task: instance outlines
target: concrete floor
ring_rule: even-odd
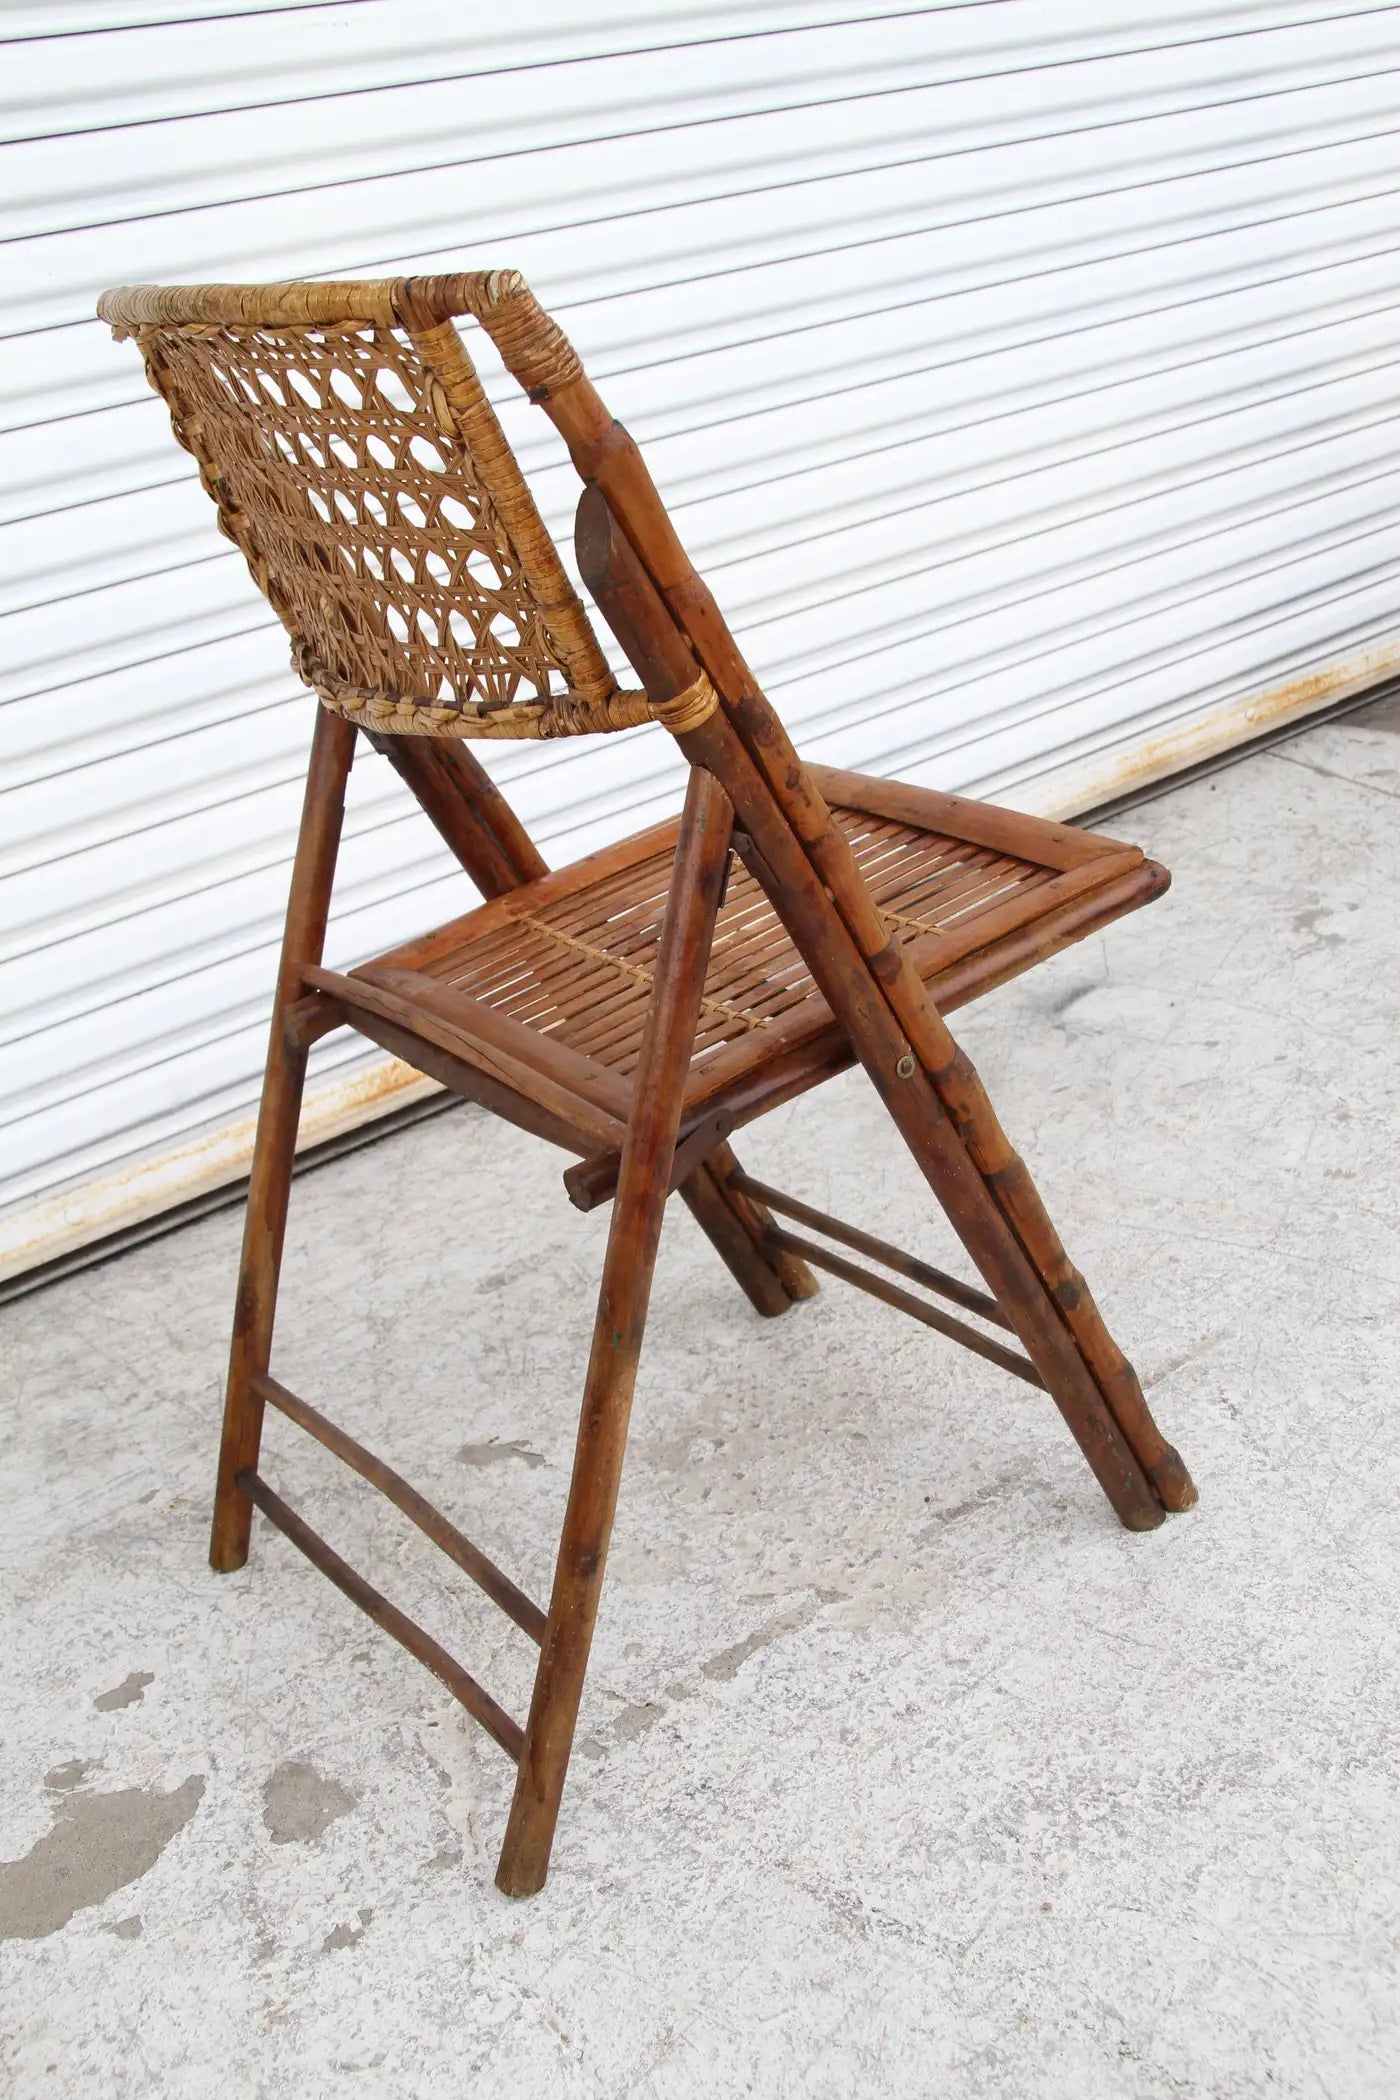
[[[3,2023],[11,2095],[498,2096],[850,2095],[1012,2100],[1367,2100],[1400,2092],[1397,1986],[1397,1220],[1400,715],[1391,702],[1173,792],[1119,822],[1176,870],[1170,898],[961,1017],[960,1031],[1203,1492],[1199,1511],[1145,1537],[1119,1530],[1048,1401],[837,1284],[773,1324],[753,1317],[683,1212],[668,1229],[589,1693],[549,1889],[521,1906],[490,1886],[511,1769],[429,1678],[266,1528],[241,1575],[215,1579],[203,1561],[218,1395],[240,1218],[225,1212],[0,1313],[10,1424],[4,1540],[8,1714],[0,1845]],[[297,1185],[276,1365],[287,1380],[400,1464],[538,1595],[546,1592],[605,1221],[562,1199],[559,1155],[463,1111],[325,1168]],[[279,1423],[265,1469],[313,1521],[523,1713],[529,1646],[360,1483]],[[741,1148],[754,1169],[939,1260],[950,1243],[858,1075],[772,1117]]]

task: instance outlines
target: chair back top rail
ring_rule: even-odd
[[[115,287],[100,296],[98,315],[117,330],[191,325],[277,327],[364,325],[378,327],[423,326],[467,316],[484,321],[523,296],[542,313],[518,270],[495,270],[428,277],[287,282],[259,284],[145,285]]]

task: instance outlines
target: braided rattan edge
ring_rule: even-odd
[[[427,325],[463,314],[480,319],[502,302],[527,289],[519,271],[505,270],[459,273],[450,276],[314,282],[293,281],[257,284],[141,285],[115,287],[100,295],[97,315],[114,328],[126,330],[152,326],[275,327],[367,325],[381,327],[404,325],[402,303],[406,293],[414,301],[416,325]]]
[[[583,376],[582,363],[564,333],[539,304],[519,270],[503,269],[432,276],[371,280],[170,286],[144,285],[115,287],[101,294],[97,315],[121,334],[146,327],[402,327],[424,329],[466,314],[478,320],[492,337],[508,369],[535,401]]]

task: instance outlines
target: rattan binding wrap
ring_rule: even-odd
[[[452,319],[469,313],[488,329],[512,374],[535,401],[583,376],[576,352],[514,271],[357,283],[123,288],[103,295],[98,311],[119,336],[133,336],[221,522],[291,636],[294,668],[327,706],[376,731],[442,737],[554,737],[628,728],[652,718],[644,694],[620,691]],[[669,707],[688,724],[699,696]]]

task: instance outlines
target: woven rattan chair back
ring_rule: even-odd
[[[136,337],[150,381],[169,404],[175,435],[196,461],[221,522],[292,638],[294,668],[328,705],[379,732],[478,737],[546,737],[620,728],[649,719],[644,695],[621,693],[455,326],[415,303],[409,285],[334,287],[204,287],[173,293],[146,287],[107,295],[101,308],[120,333]],[[474,295],[473,279],[454,280],[462,304]]]
[[[101,314],[138,343],[230,535],[292,635],[296,668],[319,695],[250,1182],[211,1541],[215,1569],[244,1565],[255,1508],[438,1677],[518,1766],[497,1883],[515,1896],[539,1889],[547,1871],[596,1618],[663,1215],[676,1191],[758,1311],[774,1317],[813,1292],[818,1266],[1051,1395],[1123,1524],[1146,1531],[1196,1499],[1188,1471],[1166,1439],[944,1014],[1165,889],[1166,872],[1114,841],[917,788],[804,766],[684,548],[635,443],[608,411],[565,337],[513,272],[365,284],[130,289],[105,295]],[[612,1214],[552,1592],[546,1611],[392,1469],[270,1373],[274,1312],[307,1050],[319,1036],[346,1025],[480,1105],[576,1155],[565,1182],[581,1209],[610,1201]],[[415,1522],[541,1649],[523,1726],[439,1643],[369,1584],[272,1489],[258,1464],[268,1406],[318,1439]],[[980,1275],[982,1289],[750,1178],[727,1146],[731,1131],[858,1059]],[[552,873],[462,738],[614,730],[652,717],[666,726],[690,768],[681,818]],[[348,974],[322,965],[349,767],[362,733],[395,766],[488,902]],[[643,690],[620,692],[452,323],[464,314],[481,322],[513,377],[558,430],[585,485],[574,524],[579,573]],[[826,1235],[841,1253],[786,1231],[781,1216]],[[897,1286],[850,1262],[854,1250],[889,1267]]]

